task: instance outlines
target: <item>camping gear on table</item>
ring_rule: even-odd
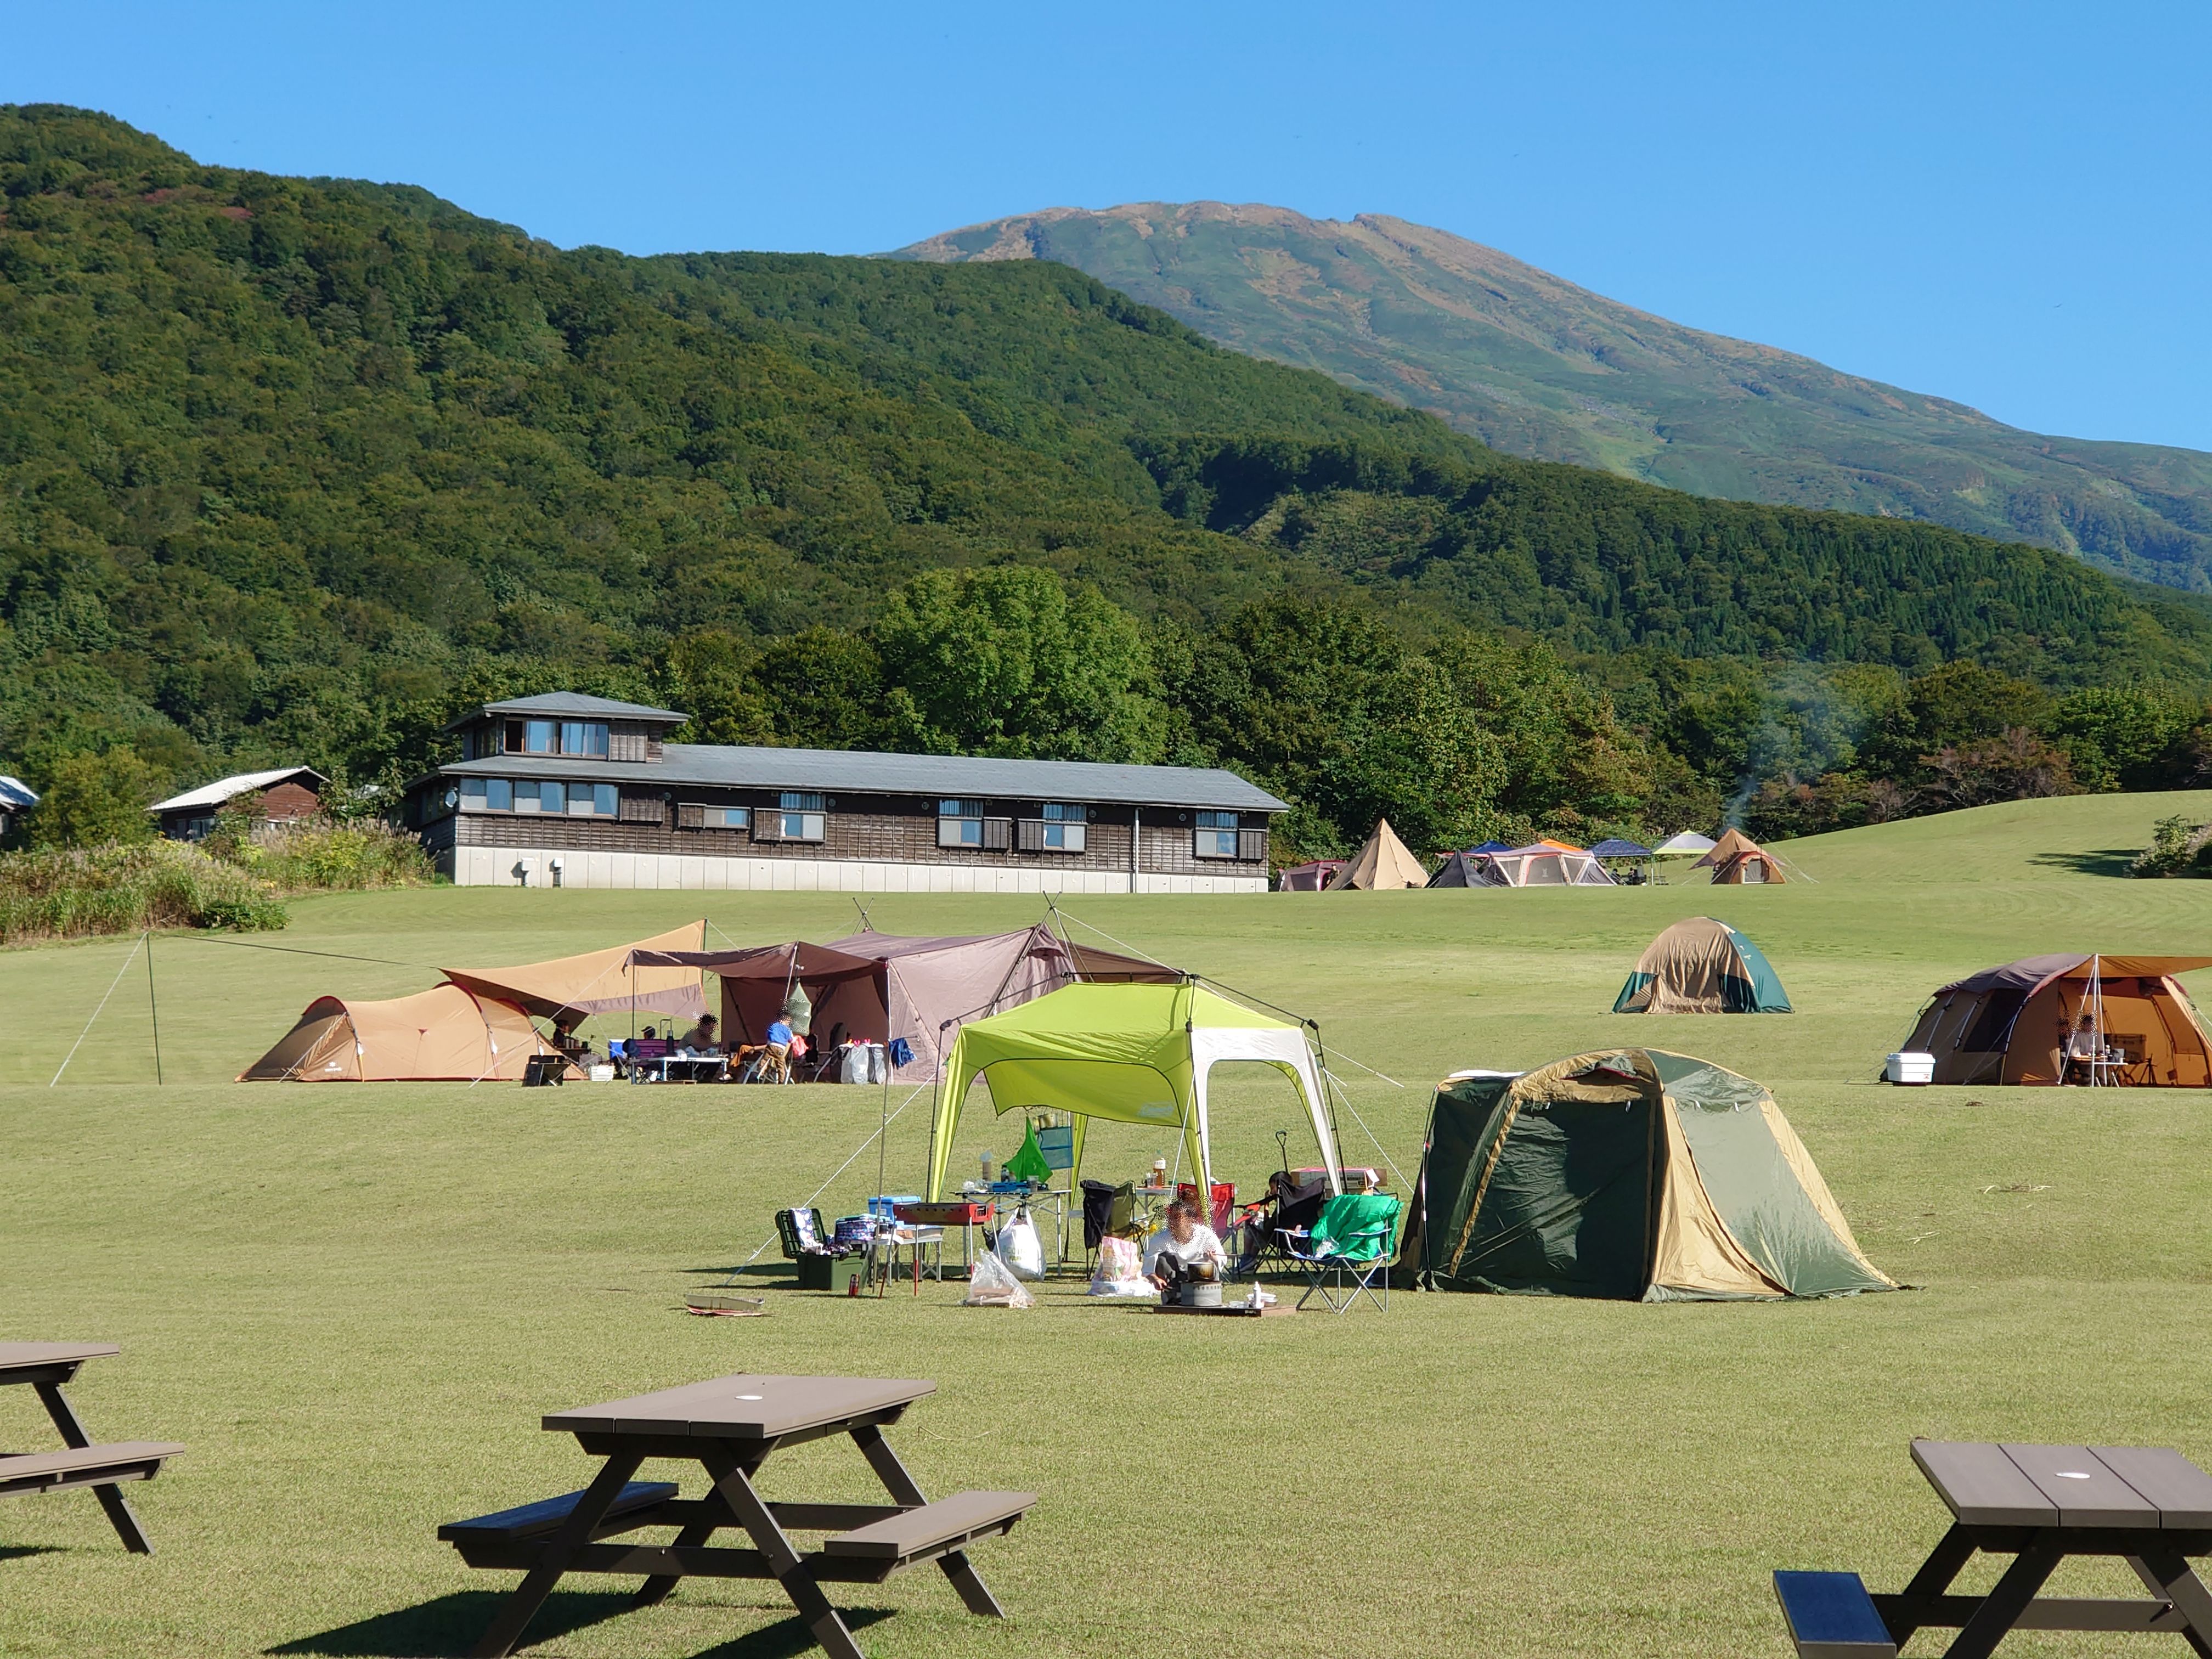
[[[969,1291],[961,1302],[963,1306],[998,1306],[1021,1310],[1035,1306],[1035,1297],[996,1254],[987,1252],[977,1257],[971,1271]]]
[[[1813,1160],[1765,1086],[1698,1058],[1636,1048],[1579,1054],[1523,1074],[1463,1073],[1439,1085],[1396,1269],[1431,1288],[1663,1301],[1826,1296],[1898,1288],[1864,1257]]]
[[[1312,1225],[1287,1237],[1285,1253],[1306,1274],[1309,1286],[1297,1305],[1301,1308],[1317,1293],[1333,1313],[1342,1314],[1364,1294],[1380,1310],[1388,1310],[1390,1257],[1401,1206],[1396,1196],[1375,1193],[1346,1194],[1328,1198]],[[1380,1279],[1381,1297],[1376,1296],[1375,1285]]]
[[[1680,921],[1662,931],[1644,951],[1620,990],[1612,1011],[1617,1013],[1787,1013],[1793,1011],[1785,990],[1762,952],[1747,936],[1717,919],[1701,916]]]
[[[2212,1087],[2212,1039],[2175,975],[2212,965],[2212,957],[2065,955],[2037,956],[1986,969],[1939,988],[1922,1012],[1904,1051],[1933,1054],[1932,1081],[1938,1084],[2054,1085],[2070,1081],[2104,1086]]]
[[[940,1079],[932,1131],[928,1195],[940,1196],[969,1085],[981,1078],[997,1114],[1047,1099],[1076,1115],[1078,1176],[1084,1127],[1091,1117],[1179,1130],[1184,1138],[1184,1166],[1200,1182],[1211,1182],[1208,1079],[1213,1066],[1227,1060],[1255,1060],[1273,1066],[1296,1086],[1325,1164],[1335,1169],[1335,1139],[1312,1040],[1305,1026],[1244,1006],[1203,986],[1188,982],[1073,984],[1000,1014],[968,1023],[955,1035]]]
[[[1729,829],[1710,851],[1693,863],[1692,869],[1711,867],[1714,872],[1711,879],[1714,884],[1786,884],[1780,860],[1746,836],[1741,830]]]
[[[1890,1054],[1885,1059],[1884,1079],[1893,1085],[1925,1085],[1933,1082],[1936,1058],[1932,1054],[1902,1051]]]
[[[1546,840],[1513,849],[1488,847],[1452,854],[1427,884],[1431,888],[1515,888],[1536,886],[1616,885],[1615,880],[1592,852],[1562,842]]]
[[[1406,847],[1384,818],[1380,820],[1360,850],[1326,883],[1325,891],[1405,890],[1425,887],[1430,882],[1427,866]]]

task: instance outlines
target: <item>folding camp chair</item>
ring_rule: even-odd
[[[1317,1291],[1333,1313],[1344,1313],[1363,1293],[1381,1310],[1388,1310],[1389,1261],[1401,1204],[1395,1196],[1379,1194],[1347,1194],[1329,1197],[1311,1228],[1285,1240],[1285,1253],[1307,1273],[1308,1289],[1297,1305],[1301,1309]],[[1375,1294],[1379,1279],[1382,1296]]]

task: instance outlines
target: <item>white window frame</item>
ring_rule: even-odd
[[[1091,813],[1085,805],[1070,803],[1046,802],[1040,804],[1042,851],[1079,855],[1087,850],[1087,823]]]
[[[1199,859],[1237,860],[1238,854],[1238,834],[1241,816],[1237,812],[1209,810],[1195,813],[1196,826],[1193,831],[1193,856]]]
[[[936,845],[943,849],[983,851],[985,803],[979,800],[943,798],[939,799]]]

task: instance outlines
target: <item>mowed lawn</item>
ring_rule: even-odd
[[[976,1558],[1012,1618],[972,1620],[933,1571],[838,1592],[876,1655],[1682,1654],[1786,1654],[1766,1576],[1776,1566],[1850,1566],[1893,1589],[1936,1538],[1945,1516],[1905,1454],[1911,1436],[2171,1443],[2212,1464],[2212,1182],[2204,1171],[2212,1099],[2195,1093],[1884,1089],[1871,1080],[1936,983],[1992,961],[2060,948],[2191,951],[2212,946],[2212,884],[2129,882],[2105,873],[2167,812],[2212,813],[2200,795],[2043,802],[1826,837],[1784,848],[1814,880],[1772,889],[1075,900],[1083,923],[1320,1020],[1329,1043],[1406,1085],[1349,1070],[1352,1104],[1410,1176],[1434,1079],[1458,1066],[1526,1066],[1584,1048],[1638,1042],[1699,1054],[1771,1084],[1875,1260],[1912,1291],[1802,1305],[1663,1305],[1398,1293],[1388,1311],[1247,1323],[1166,1320],[1049,1284],[1031,1313],[961,1310],[954,1285],[860,1301],[799,1293],[773,1246],[745,1276],[769,1297],[768,1319],[687,1317],[681,1293],[728,1273],[874,1130],[885,1098],[874,1090],[230,1085],[317,992],[387,996],[428,986],[437,967],[507,963],[607,944],[706,915],[716,942],[836,937],[858,923],[847,896],[441,890],[307,901],[281,935],[155,942],[164,1085],[155,1087],[143,957],[126,973],[59,1087],[45,1086],[130,949],[112,939],[1,955],[0,1337],[115,1340],[72,1392],[97,1436],[179,1439],[191,1452],[132,1498],[161,1553],[125,1557],[88,1494],[0,1502],[0,1652],[14,1655],[453,1654],[466,1650],[514,1576],[471,1573],[433,1534],[437,1523],[575,1487],[594,1466],[536,1423],[543,1412],[738,1370],[919,1376],[939,1385],[893,1437],[926,1488],[1021,1487],[1042,1494],[1030,1518]],[[808,1642],[773,1586],[693,1581],[653,1610],[623,1612],[630,1581],[571,1579],[533,1628],[538,1652],[580,1656],[786,1656]],[[1790,1017],[1620,1018],[1606,1012],[1636,952],[1668,921],[1706,912],[1743,927],[1766,950],[1802,1012]],[[1263,1075],[1236,1079],[1216,1107],[1221,1172],[1249,1192],[1305,1139],[1288,1091]],[[890,932],[988,932],[1032,921],[1036,899],[881,896],[865,902]],[[872,1483],[839,1442],[769,1465],[770,1495],[866,1498]],[[1120,1178],[1170,1147],[1156,1133],[1106,1126],[1092,1137],[1091,1171]],[[915,1188],[927,1136],[926,1095],[891,1127],[888,1185]],[[27,1389],[0,1392],[0,1446],[43,1449],[52,1435]],[[975,1097],[953,1169],[1016,1144]],[[2122,1652],[2122,1638],[2021,1634],[2008,1654]],[[873,1147],[820,1200],[834,1216],[875,1188]],[[2083,1568],[2065,1582],[2130,1594],[2131,1578]],[[1346,1156],[1378,1156],[1345,1113]]]

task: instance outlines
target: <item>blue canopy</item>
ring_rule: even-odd
[[[1514,850],[1506,843],[1492,839],[1467,850],[1470,856],[1484,854]]]
[[[1654,854],[1651,849],[1622,838],[1614,837],[1601,841],[1588,849],[1594,855],[1602,858],[1652,858]]]

